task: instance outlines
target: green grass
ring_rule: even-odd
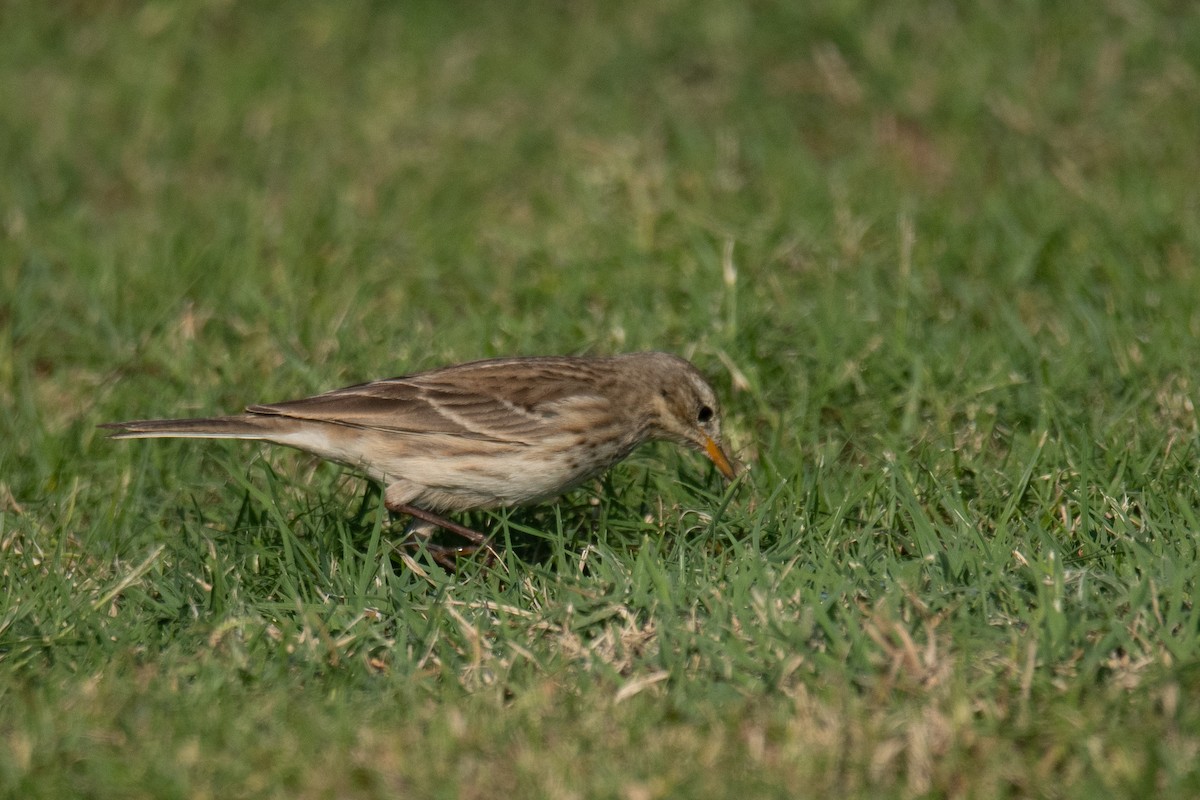
[[[1192,3],[745,4],[657,2],[497,4],[8,3],[0,13],[0,797],[1135,797],[1200,795],[1200,624],[1193,604],[1200,570],[1200,146],[1200,14]],[[486,355],[646,350],[684,353],[712,377],[726,403],[728,439],[752,471],[730,492],[698,457],[653,446],[556,505],[467,516],[504,543],[496,566],[467,563],[456,575],[394,547],[401,530],[363,480],[299,454],[236,443],[107,441],[94,426],[115,419],[214,413]]]

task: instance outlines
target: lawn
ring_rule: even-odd
[[[1194,608],[1200,565],[1200,13],[1195,3],[950,3],[616,2],[442,3],[16,2],[0,7],[0,797],[316,798],[1185,797],[1200,795],[1200,620]],[[656,444],[554,504],[461,517],[497,537],[498,561],[466,560],[453,573],[400,543],[404,522],[387,517],[377,486],[300,453],[237,442],[107,440],[98,423],[142,417],[210,415],[458,361],[498,355],[643,351],[676,351],[710,376],[724,402],[727,441],[749,472],[731,487],[699,456]]]

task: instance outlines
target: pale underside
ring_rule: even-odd
[[[575,486],[625,457],[638,443],[614,438],[596,439],[591,449],[579,450],[579,433],[545,435],[533,440],[537,443],[468,438],[450,434],[410,433],[307,422],[304,426],[269,436],[267,440],[301,449],[361,471],[385,486],[388,505],[410,504],[431,510],[447,511],[464,508],[523,505],[551,498]]]

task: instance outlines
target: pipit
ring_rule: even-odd
[[[650,352],[605,357],[531,357],[482,360],[353,386],[294,401],[249,406],[243,414],[210,418],[141,420],[106,424],[116,439],[168,437],[250,439],[290,446],[356,469],[383,485],[386,508],[424,522],[423,535],[437,525],[486,547],[486,537],[440,516],[451,512],[531,504],[553,498],[608,469],[646,441],[666,440],[704,453],[728,480],[736,473],[721,444],[719,404],[713,390],[694,366],[673,354]]]

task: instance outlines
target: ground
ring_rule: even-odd
[[[845,3],[593,2],[504,5],[215,2],[8,3],[0,20],[0,729],[0,795],[18,797],[1127,797],[1200,795],[1200,635],[1192,603],[1200,567],[1197,377],[1200,373],[1200,8],[1188,3]],[[750,471],[730,488],[700,456],[655,445],[554,505],[463,518],[498,537],[499,561],[467,560],[453,573],[398,544],[404,521],[388,519],[377,489],[351,473],[292,452],[236,442],[110,442],[95,425],[117,419],[215,414],[448,363],[496,355],[638,351],[667,349],[694,360],[723,397],[729,445]]]

